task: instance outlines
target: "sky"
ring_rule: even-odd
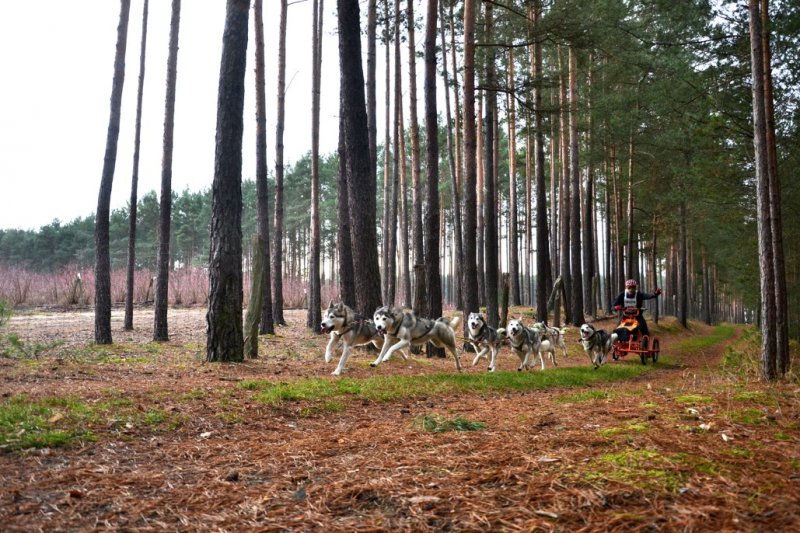
[[[57,219],[64,223],[96,212],[108,124],[115,46],[120,4],[119,0],[39,1],[3,2],[0,20],[0,207],[0,229],[36,229]],[[225,10],[225,0],[192,0],[182,2],[178,57],[172,187],[177,192],[210,188],[213,177],[217,88]],[[160,191],[166,71],[171,4],[170,0],[150,0],[139,174],[139,197],[150,191]],[[311,1],[290,3],[287,36],[285,163],[296,161],[311,147]],[[143,0],[131,0],[120,135],[111,202],[112,210],[126,206],[130,193]],[[338,130],[338,43],[335,33],[335,2],[324,2],[324,20],[320,151],[325,154],[336,150]],[[268,165],[274,169],[278,13],[278,0],[264,0]],[[246,86],[243,179],[254,177],[255,147],[254,59],[251,15]],[[379,75],[378,95],[384,94]],[[378,132],[383,129],[379,115]]]

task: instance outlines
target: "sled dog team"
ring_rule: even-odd
[[[460,324],[461,316],[457,315],[451,319],[444,317],[434,320],[418,317],[413,313],[391,305],[378,308],[371,318],[357,315],[353,309],[341,302],[331,302],[322,318],[321,331],[330,335],[325,352],[325,363],[330,363],[338,346],[341,345],[342,354],[333,375],[339,376],[344,370],[353,347],[373,344],[380,352],[371,367],[389,360],[397,351],[404,359],[408,359],[406,351],[409,347],[422,345],[428,342],[451,353],[455,360],[457,370],[461,372],[461,363],[456,347],[455,329]],[[474,367],[483,358],[489,359],[489,372],[495,371],[497,367],[497,354],[504,343],[509,344],[513,353],[520,359],[519,371],[533,368],[538,357],[542,371],[545,367],[544,354],[557,367],[556,350],[560,350],[565,357],[568,353],[564,337],[567,328],[551,327],[540,321],[529,328],[519,319],[510,320],[506,328],[497,329],[490,327],[481,313],[470,313],[467,323],[468,340],[475,350]],[[595,369],[601,366],[610,351],[616,336],[595,328],[589,324],[583,324],[580,341]]]

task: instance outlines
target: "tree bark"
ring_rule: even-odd
[[[321,58],[323,15],[323,0],[313,0],[313,12],[312,23],[313,27],[312,76],[312,131],[311,178],[311,245],[309,261],[309,285],[308,289],[309,301],[306,326],[312,331],[318,331],[321,323],[321,284],[320,263],[321,241],[320,202],[319,145],[321,76]]]
[[[413,189],[412,242],[414,264],[425,264],[422,221],[423,185],[421,179],[420,140],[417,106],[417,86],[414,0],[408,0],[407,5],[409,81],[410,128],[412,185]],[[438,136],[438,128],[433,135]],[[430,137],[426,141],[430,141]]]
[[[207,317],[207,362],[243,361],[242,304],[242,244],[241,223],[242,207],[241,184],[244,87],[248,30],[249,0],[227,0],[218,95],[214,178],[212,186],[212,209],[209,272],[209,297]]]
[[[337,0],[338,15],[340,74],[340,90],[343,97],[343,114],[345,118],[345,143],[351,234],[356,295],[356,311],[366,316],[371,316],[375,309],[381,305],[380,282],[375,224],[376,212],[376,181],[371,179],[367,122],[361,54],[359,10],[358,0]]]
[[[341,292],[341,299],[344,303],[352,308],[356,307],[354,268],[352,256],[351,228],[348,201],[348,191],[346,157],[345,136],[343,107],[343,101],[340,95],[339,130],[339,142],[338,146],[339,164],[337,183],[337,247],[339,263],[339,281]]]
[[[118,25],[109,119],[103,167],[96,214],[95,231],[95,340],[96,344],[109,344],[113,342],[111,328],[111,293],[109,231],[110,201],[115,167],[120,125],[121,103],[125,73],[125,58],[130,7],[130,0],[122,0]]]
[[[773,236],[771,221],[773,214],[771,209],[769,179],[769,161],[767,143],[767,130],[765,100],[765,75],[764,54],[762,40],[762,20],[759,12],[760,0],[749,0],[749,16],[752,86],[756,185],[758,242],[760,275],[761,323],[762,342],[761,346],[762,372],[764,378],[769,381],[774,381],[778,378],[776,334],[776,311],[775,274]]]
[[[572,324],[579,327],[584,321],[583,276],[582,272],[581,227],[580,213],[581,215],[580,177],[577,122],[578,116],[577,56],[574,46],[569,46],[568,50],[569,62],[569,124],[571,195],[569,200],[570,216],[570,245],[572,281],[571,286],[571,306]],[[590,278],[586,282],[590,285]],[[589,246],[588,242],[583,246]]]
[[[570,104],[567,87],[568,85],[569,67],[564,68],[563,57],[559,46],[558,54],[560,97],[560,112],[559,117],[561,166],[560,185],[561,195],[559,204],[560,208],[559,222],[560,248],[559,254],[560,262],[559,274],[562,278],[565,297],[563,301],[565,318],[565,323],[572,323],[572,273],[570,240],[571,234],[571,206],[572,198],[570,162],[570,144],[568,138],[570,130],[569,110]]]
[[[464,261],[463,265],[464,279],[463,293],[464,301],[463,313],[467,316],[471,312],[478,312],[478,281],[476,259],[476,181],[477,176],[476,159],[475,99],[474,76],[475,44],[475,25],[476,21],[475,0],[465,0],[464,5],[464,122],[464,164],[465,168],[464,181],[464,222],[463,226],[464,250]],[[466,320],[463,329],[466,333]]]
[[[517,193],[516,154],[516,118],[515,99],[516,95],[514,91],[515,81],[513,48],[508,51],[508,85],[512,91],[508,96],[508,147],[509,169],[509,239],[508,243],[509,253],[510,299],[510,305],[515,306],[521,304],[519,256],[518,202]]]
[[[272,271],[272,291],[273,295],[272,312],[274,323],[278,325],[286,325],[283,313],[283,295],[282,291],[283,271],[283,247],[284,229],[283,200],[284,190],[284,136],[285,114],[285,83],[286,61],[286,31],[288,15],[288,0],[280,0],[280,16],[278,45],[277,95],[275,177],[274,240]]]
[[[430,318],[442,317],[442,295],[440,265],[440,242],[439,233],[440,225],[439,168],[438,121],[436,79],[436,46],[437,0],[428,0],[424,49],[425,69],[424,91],[425,95],[426,159],[427,188],[426,195],[427,207],[425,218],[425,281],[427,292],[427,313]],[[428,349],[429,354],[443,356],[445,351],[429,344]]]
[[[494,87],[496,85],[494,48],[489,47],[486,68],[486,83],[488,88],[485,92],[486,96],[484,150],[484,189],[485,193],[484,206],[484,228],[485,232],[484,247],[485,282],[486,300],[486,317],[489,325],[496,328],[499,322],[498,303],[498,256],[497,251],[498,235],[496,206],[495,149],[494,137],[495,133],[494,129],[497,96]],[[493,24],[493,4],[485,2],[485,38],[487,42],[492,42]]]
[[[542,100],[542,53],[541,44],[535,40],[531,54],[533,58],[532,65],[534,112],[534,166],[536,197],[536,249],[537,257],[536,261],[537,277],[536,293],[537,319],[546,321],[548,316],[547,301],[547,296],[552,284],[552,277],[547,207],[545,172]],[[536,31],[541,17],[541,0],[534,0],[532,10],[528,17],[533,21],[533,30]]]
[[[129,206],[129,217],[128,248],[126,278],[126,296],[125,305],[124,328],[127,332],[133,329],[134,272],[136,263],[135,256],[137,216],[139,159],[141,132],[141,120],[143,100],[143,89],[144,85],[148,14],[149,0],[144,0],[143,7],[138,86],[133,161],[133,165]]]
[[[261,290],[260,298],[252,303],[259,303],[258,310],[253,309],[255,321],[258,325],[258,334],[274,334],[274,323],[271,284],[270,227],[267,167],[266,108],[265,85],[265,60],[263,22],[263,0],[254,0],[254,18],[256,46],[255,54],[256,64],[256,85],[255,89],[256,101],[256,183],[258,231],[260,248],[254,248],[253,253],[260,257],[256,262],[260,261],[264,264],[258,272],[253,268],[252,291]],[[283,45],[285,54],[285,19],[283,11],[281,20],[282,28],[279,34],[279,47]],[[257,355],[257,340],[255,340],[256,354],[250,353],[251,357]],[[281,153],[283,148],[281,140]],[[251,312],[250,306],[247,314]]]
[[[259,326],[264,290],[264,285],[266,281],[265,270],[265,258],[263,252],[265,245],[259,234],[253,235],[252,246],[253,265],[252,268],[251,281],[252,279],[250,298],[245,317],[244,338],[244,353],[251,358],[257,358],[259,342],[258,338],[259,332]],[[255,0],[256,6],[261,0]]]
[[[160,207],[159,236],[154,313],[154,341],[169,341],[167,316],[170,261],[172,191],[171,187],[176,84],[177,76],[177,61],[181,0],[172,0],[172,12],[170,26],[169,53],[168,60],[163,144]]]
[[[448,161],[450,170],[453,204],[453,224],[455,248],[455,255],[453,268],[455,280],[455,296],[456,308],[463,309],[462,282],[463,249],[462,230],[461,198],[458,175],[461,169],[455,164],[458,151],[458,147],[453,138],[453,127],[458,132],[458,124],[453,125],[450,103],[450,84],[447,63],[447,50],[445,38],[443,2],[439,2],[441,20],[440,31],[442,54],[442,75],[444,80],[447,129]]]
[[[790,370],[791,358],[789,352],[788,314],[785,257],[783,243],[783,229],[781,209],[781,195],[775,132],[774,102],[772,77],[769,14],[768,0],[761,0],[760,5],[761,10],[762,30],[761,34],[764,77],[764,91],[767,169],[769,182],[769,201],[771,208],[771,226],[773,247],[775,279],[776,348],[777,370],[780,375],[784,375]]]

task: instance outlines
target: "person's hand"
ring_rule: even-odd
[[[615,304],[614,309],[619,311],[620,309],[621,311],[622,307],[621,305],[616,305]]]
[[[655,295],[657,296],[663,293],[661,288],[656,288],[654,292]]]

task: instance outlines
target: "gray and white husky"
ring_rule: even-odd
[[[391,305],[378,308],[373,315],[373,320],[377,329],[378,333],[385,336],[385,343],[377,358],[370,366],[376,366],[383,362],[388,361],[395,352],[410,346],[422,345],[430,341],[438,347],[447,349],[454,356],[457,370],[461,372],[461,363],[456,349],[454,328],[460,323],[461,317],[457,315],[452,319],[442,317],[435,320],[417,317],[414,313],[404,311],[400,308]]]
[[[325,362],[328,363],[332,360],[336,346],[340,341],[342,345],[342,354],[338,365],[332,374],[338,376],[345,370],[345,366],[351,353],[352,347],[372,344],[380,350],[384,344],[384,337],[379,334],[375,325],[370,319],[358,316],[353,309],[341,302],[335,303],[331,301],[321,323],[321,332],[330,334],[330,339],[325,350]],[[404,358],[408,357],[401,352]]]
[[[497,354],[505,338],[502,331],[501,332],[489,326],[482,314],[473,312],[468,316],[467,326],[469,341],[474,348],[477,354],[472,363],[473,366],[477,365],[480,359],[487,356],[488,351],[491,359],[488,369],[491,373],[496,370],[496,360]]]
[[[565,341],[565,335],[567,328],[561,328],[550,326],[543,322],[536,322],[531,328],[540,336],[542,340],[549,340],[553,348],[557,347],[561,349],[564,357],[567,357],[567,347]]]
[[[593,365],[595,369],[599,368],[604,362],[612,348],[613,344],[617,338],[617,333],[610,334],[604,330],[594,328],[592,324],[585,323],[580,328],[580,342]]]
[[[547,352],[553,365],[557,366],[554,346],[551,341],[542,337],[538,332],[531,328],[527,328],[520,319],[510,320],[506,329],[512,350],[522,361],[518,369],[519,371],[531,368],[531,363],[535,363],[535,359],[538,355],[540,361],[542,371],[545,367],[542,352]],[[534,358],[531,362],[531,354]]]

